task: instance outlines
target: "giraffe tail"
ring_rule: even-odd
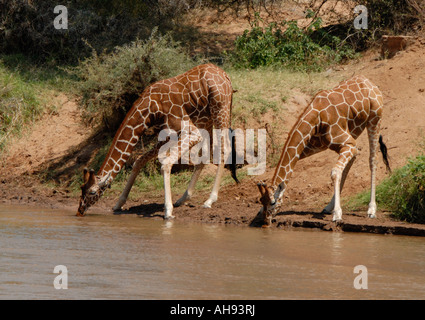
[[[391,173],[392,172],[389,164],[389,160],[388,151],[386,146],[384,142],[383,143],[383,139],[382,135],[380,135],[379,140],[380,149],[383,157],[383,160],[386,166],[387,170],[387,172]]]
[[[236,142],[236,138],[234,134],[233,133],[232,135],[233,131],[230,127],[230,133],[232,138],[231,145],[232,161],[230,165],[230,169],[232,178],[236,181],[237,184],[241,183],[240,182],[237,177],[236,173],[237,167],[237,163]]]

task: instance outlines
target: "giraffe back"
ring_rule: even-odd
[[[359,75],[352,78],[341,83],[332,90],[324,90],[320,92],[315,96],[304,117],[308,116],[309,112],[319,120],[315,123],[317,133],[313,135],[305,151],[305,155],[309,155],[342,143],[341,139],[347,136],[341,136],[341,133],[347,133],[356,140],[367,126],[373,124],[377,124],[382,115],[383,97],[380,89],[364,76]]]
[[[212,64],[204,64],[193,68],[187,72],[172,78],[159,81],[148,87],[143,93],[134,107],[152,118],[152,124],[157,124],[161,130],[165,128],[180,131],[182,121],[189,121],[198,128],[202,128],[211,129],[213,125],[217,127],[230,127],[230,118],[233,89],[229,78],[225,72],[220,68]]]

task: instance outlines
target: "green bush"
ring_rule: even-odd
[[[37,91],[33,85],[22,79],[18,73],[12,73],[5,68],[2,61],[0,59],[0,150],[4,148],[8,139],[12,134],[20,132],[23,129],[24,125],[40,116],[43,110],[43,107],[36,93]]]
[[[401,35],[416,34],[418,30],[423,29],[425,21],[425,2],[417,0],[357,0],[355,5],[364,5],[368,10],[368,22],[367,29],[356,30],[352,21],[357,17],[353,11],[352,15],[338,24],[326,26],[324,29],[329,33],[345,40],[350,47],[357,51],[363,51],[375,46],[379,43],[383,35]],[[330,12],[326,12],[323,14],[330,14]]]
[[[69,69],[70,73],[77,75],[81,79],[77,83],[77,88],[82,97],[81,104],[85,120],[92,125],[104,125],[103,129],[107,129],[114,133],[137,98],[148,85],[156,81],[174,76],[186,71],[196,64],[182,48],[179,44],[174,42],[170,35],[161,36],[155,28],[150,38],[144,41],[137,40],[127,45],[116,47],[112,53],[106,53],[99,55],[93,50],[92,56],[81,62],[77,67]]]
[[[381,208],[391,211],[396,219],[413,223],[425,223],[425,155],[420,155],[415,158],[409,159],[407,165],[394,171],[390,176],[379,184],[376,189],[376,200]],[[349,200],[349,204],[353,209],[356,208],[367,206],[370,198],[370,192],[364,192]]]
[[[407,165],[394,172],[391,177],[386,180],[377,187],[377,201],[383,203],[386,207],[394,212],[394,215],[397,219],[409,222],[418,223],[425,223],[425,155],[420,155],[413,159],[410,159]]]
[[[96,50],[111,49],[139,38],[147,38],[154,26],[158,26],[161,30],[171,30],[188,9],[186,0],[167,1],[155,0],[147,0],[143,1],[135,0],[67,0],[60,2],[53,0],[0,0],[0,51],[4,53],[22,53],[42,61],[54,59],[61,62],[70,63],[75,63],[80,59],[90,55],[90,48],[85,45],[84,40],[88,41]],[[68,12],[68,29],[55,30],[53,22],[58,15],[53,12],[56,5],[64,5]]]
[[[262,20],[257,16],[251,30],[245,30],[242,36],[238,37],[235,43],[235,49],[231,56],[231,60],[236,67],[251,68],[256,68],[260,66],[280,65],[296,70],[319,71],[330,64],[340,62],[346,58],[350,58],[354,56],[354,51],[344,45],[338,37],[329,34],[321,29],[322,20],[318,17],[307,29],[303,29],[298,26],[296,21],[283,21],[280,23],[272,22],[265,27],[261,26]]]
[[[398,34],[412,31],[412,29],[419,20],[423,18],[422,16],[424,8],[423,1],[401,0],[358,0],[358,3],[364,5],[368,8],[369,19],[368,20],[368,31],[375,34],[377,30],[381,33],[386,33],[388,32]]]

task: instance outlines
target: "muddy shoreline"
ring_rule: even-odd
[[[301,229],[316,230],[328,232],[346,232],[391,235],[418,236],[425,237],[425,225],[408,223],[394,220],[389,212],[379,211],[377,219],[368,219],[366,211],[352,211],[346,210],[343,214],[343,222],[339,223],[332,222],[332,215],[322,214],[320,208],[307,207],[297,202],[286,201],[273,220],[271,228],[277,228],[283,231],[291,229]],[[261,206],[256,196],[248,196],[242,199],[243,194],[250,188],[251,181],[244,181],[241,185],[224,187],[220,192],[223,196],[209,209],[202,208],[202,202],[209,194],[204,192],[198,194],[190,201],[181,207],[174,208],[175,221],[186,223],[202,223],[226,225],[236,225],[244,227],[262,228],[262,221],[257,217],[257,213]],[[26,179],[4,180],[0,181],[0,204],[65,210],[71,213],[77,210],[79,198],[65,189],[61,190],[44,187],[28,177]],[[150,196],[139,201],[128,201],[121,212],[113,212],[112,208],[118,196],[114,194],[107,194],[94,207],[89,209],[87,215],[96,215],[100,214],[111,215],[133,215],[150,219],[163,219],[163,196]],[[25,184],[22,180],[27,180]]]

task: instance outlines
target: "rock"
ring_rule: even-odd
[[[404,36],[392,36],[384,35],[382,38],[381,54],[381,58],[385,58],[390,59],[394,57],[399,51],[403,51],[404,50],[411,44],[416,41],[416,37]]]

